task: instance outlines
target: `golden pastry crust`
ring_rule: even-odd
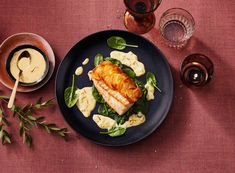
[[[96,67],[92,70],[91,77],[92,78],[99,81],[103,81],[109,88],[118,92],[130,102],[133,103],[137,101],[142,95],[142,92],[140,88],[136,85],[132,79],[128,76],[116,65],[109,61],[104,61],[101,63]]]

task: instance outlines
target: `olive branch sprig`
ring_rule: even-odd
[[[54,134],[64,138],[67,137],[68,132],[67,128],[61,128],[56,125],[57,124],[51,123],[47,123],[44,116],[36,116],[36,112],[41,109],[50,107],[53,103],[53,99],[48,100],[43,102],[41,97],[36,102],[35,104],[28,104],[22,107],[15,104],[11,109],[12,114],[13,112],[13,117],[18,117],[19,123],[19,134],[21,138],[22,136],[23,143],[26,143],[30,148],[32,145],[32,137],[30,134],[30,130],[34,127],[40,127],[50,134]],[[6,115],[4,111],[2,105],[0,108],[0,117],[1,115],[0,122],[0,140],[1,138],[3,144],[7,143],[11,143],[11,135],[7,132],[6,127],[9,124],[6,118]],[[5,96],[0,96],[0,100],[3,102],[8,103],[9,97]]]
[[[9,125],[9,123],[6,117],[7,117],[6,113],[5,113],[3,108],[1,104],[0,106],[0,138],[2,142],[2,144],[9,143],[11,143],[11,136],[7,130],[6,127],[10,126]]]

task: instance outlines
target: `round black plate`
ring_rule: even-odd
[[[58,70],[56,80],[56,96],[62,115],[71,127],[76,131],[96,143],[109,146],[121,146],[134,143],[144,138],[153,132],[162,122],[166,116],[170,108],[173,96],[173,81],[171,71],[166,59],[157,47],[143,37],[126,31],[114,30],[108,30],[95,33],[86,37],[77,43],[67,54],[61,63]],[[89,70],[93,69],[94,65],[93,61],[96,54],[99,53],[103,54],[105,57],[110,55],[110,52],[114,50],[108,47],[106,41],[110,36],[119,36],[125,38],[126,42],[132,44],[137,44],[139,48],[127,48],[122,51],[126,52],[131,51],[136,54],[141,62],[145,64],[146,71],[150,71],[154,73],[157,79],[159,88],[164,92],[160,93],[155,90],[155,99],[150,102],[149,111],[146,117],[146,122],[138,126],[129,128],[123,136],[113,138],[107,135],[98,134],[103,130],[98,127],[92,119],[92,115],[98,111],[94,110],[89,118],[85,118],[77,108],[76,106],[69,108],[65,105],[64,98],[64,92],[65,88],[71,85],[72,77],[77,67],[82,65],[83,60],[88,57],[90,61],[88,65],[84,66],[84,70],[83,75],[76,78],[76,86],[80,88],[88,86],[92,86],[92,82],[88,78],[87,74]],[[140,80],[145,82],[145,78],[143,76]]]

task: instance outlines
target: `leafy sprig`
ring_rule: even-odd
[[[44,116],[36,116],[37,111],[44,108],[47,108],[53,104],[53,99],[48,100],[46,101],[42,101],[42,98],[39,98],[36,102],[35,104],[28,104],[24,106],[13,105],[11,109],[12,113],[13,113],[13,117],[18,117],[19,123],[19,134],[21,138],[22,136],[23,143],[26,143],[29,147],[32,146],[32,142],[33,140],[31,135],[30,134],[30,130],[34,127],[40,127],[50,134],[54,134],[64,138],[67,136],[68,132],[67,128],[61,128],[56,125],[57,124],[51,123],[47,123]],[[2,115],[0,119],[0,136],[2,140],[2,143],[11,143],[11,136],[5,129],[5,125],[9,124],[5,117],[6,117],[2,107],[0,109],[0,115]],[[3,102],[8,103],[8,97],[4,96],[0,96],[0,100]]]
[[[9,143],[11,143],[11,136],[7,130],[6,129],[7,125],[8,127],[10,123],[8,121],[6,117],[7,117],[1,104],[0,107],[0,138],[2,142],[2,144]]]
[[[155,76],[152,72],[148,72],[146,75],[146,81],[152,85],[154,87],[161,93],[162,93],[161,89],[157,86],[157,81]]]

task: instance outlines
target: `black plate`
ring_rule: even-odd
[[[95,33],[86,37],[80,41],[70,50],[61,63],[56,78],[56,96],[62,115],[71,127],[76,131],[96,143],[109,146],[121,146],[134,143],[144,138],[153,132],[162,122],[166,116],[170,108],[173,96],[173,81],[171,71],[166,59],[156,46],[141,36],[126,31],[114,30],[108,30]],[[149,112],[146,116],[146,122],[138,126],[129,128],[123,136],[113,138],[106,135],[98,134],[101,130],[92,119],[92,115],[98,111],[94,110],[89,118],[85,118],[77,108],[75,105],[73,108],[68,108],[65,104],[63,96],[65,88],[71,85],[72,77],[77,67],[81,65],[84,60],[87,56],[90,60],[88,65],[84,66],[84,70],[83,75],[78,77],[76,80],[76,85],[80,88],[88,86],[92,86],[92,82],[88,80],[87,72],[94,67],[93,63],[94,57],[98,52],[107,57],[113,49],[108,47],[106,41],[111,36],[119,36],[125,38],[128,44],[137,44],[139,48],[125,48],[125,52],[131,51],[136,54],[141,62],[145,64],[146,71],[150,71],[155,73],[158,82],[158,86],[162,89],[163,93],[161,94],[157,91],[155,91],[155,100],[150,102]],[[143,77],[139,79],[145,82],[145,78]]]

